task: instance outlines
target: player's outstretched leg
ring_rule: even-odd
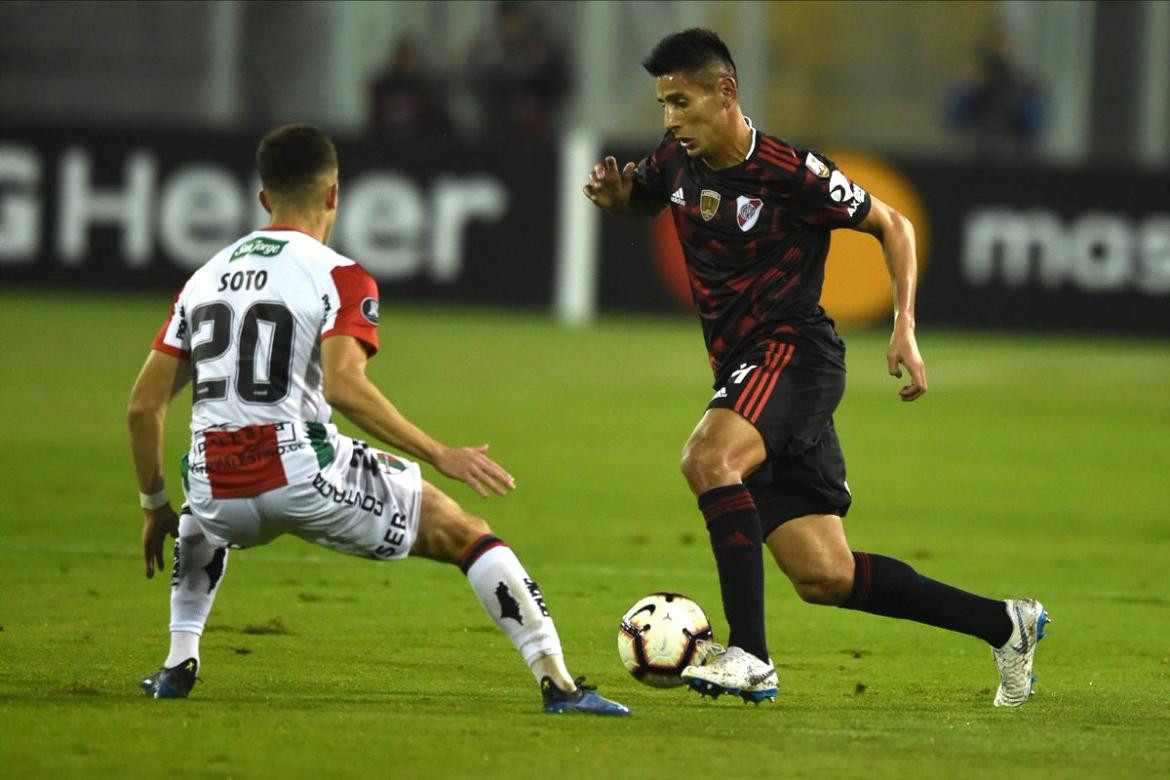
[[[170,623],[171,641],[168,656],[158,671],[140,680],[139,685],[146,694],[154,698],[186,698],[196,682],[200,661],[199,642],[227,565],[227,548],[213,546],[185,507],[180,517],[179,538],[175,540],[170,605],[171,619]]]
[[[902,561],[870,553],[854,552],[855,572],[849,597],[841,606],[881,615],[911,620],[978,637],[990,645],[999,670],[1000,683],[994,701],[995,706],[1020,706],[1030,697],[1034,680],[1033,665],[1037,641],[1044,637],[1048,616],[1042,604],[1033,599],[991,599],[970,593],[924,576]]]
[[[571,712],[608,715],[629,715],[629,708],[598,695],[594,688],[583,684],[583,678],[574,679],[567,670],[559,637],[539,586],[527,573],[512,550],[500,539],[492,534],[486,522],[463,511],[456,502],[428,483],[424,482],[418,537],[410,554],[457,564],[464,573],[488,615],[508,635],[541,686],[544,711],[557,714]]]
[[[785,522],[769,535],[768,544],[780,566],[803,599],[811,603],[828,604],[879,615],[915,621],[980,638],[990,645],[1000,669],[1000,690],[995,698],[998,706],[1019,706],[1030,696],[1035,643],[1043,635],[1048,613],[1035,600],[999,600],[982,597],[921,575],[905,562],[884,556],[849,550],[840,518],[834,515],[810,515]]]

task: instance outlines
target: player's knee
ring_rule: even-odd
[[[411,554],[456,564],[462,555],[478,539],[492,530],[484,519],[468,513],[453,500],[427,485],[424,490],[423,511],[420,520],[419,533]]]
[[[793,580],[793,586],[802,600],[809,603],[823,605],[838,605],[843,603],[848,599],[852,586],[852,574],[845,571],[828,570],[810,574]]]
[[[729,483],[731,469],[723,452],[702,443],[688,443],[684,450],[680,463],[680,470],[697,496],[714,487]]]

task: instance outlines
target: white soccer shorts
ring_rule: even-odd
[[[395,560],[407,557],[417,537],[420,512],[422,480],[419,465],[345,436],[330,436],[334,451],[334,459],[307,480],[299,480],[248,498],[212,498],[210,483],[191,473],[187,493],[187,507],[210,541],[217,546],[252,547],[266,544],[282,534],[291,534],[340,552],[380,560]]]

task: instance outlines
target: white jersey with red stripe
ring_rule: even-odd
[[[342,334],[356,337],[370,355],[377,351],[378,293],[374,279],[359,265],[301,231],[267,227],[250,233],[221,251],[192,275],[176,298],[170,315],[154,340],[153,348],[191,362],[193,391],[189,468],[192,476],[208,483],[215,498],[252,496],[295,480],[310,479],[332,456],[337,431],[330,423],[331,409],[324,397],[320,347],[323,338]]]

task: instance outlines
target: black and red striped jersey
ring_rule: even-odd
[[[865,191],[846,177],[829,159],[816,150],[797,149],[781,139],[752,129],[751,147],[743,163],[715,171],[702,160],[690,158],[680,143],[668,132],[652,154],[638,164],[634,182],[650,200],[670,205],[687,266],[693,297],[699,313],[712,368],[717,379],[734,366],[740,353],[783,334],[831,332],[831,324],[819,303],[832,228],[857,226],[867,215],[872,202]]]

